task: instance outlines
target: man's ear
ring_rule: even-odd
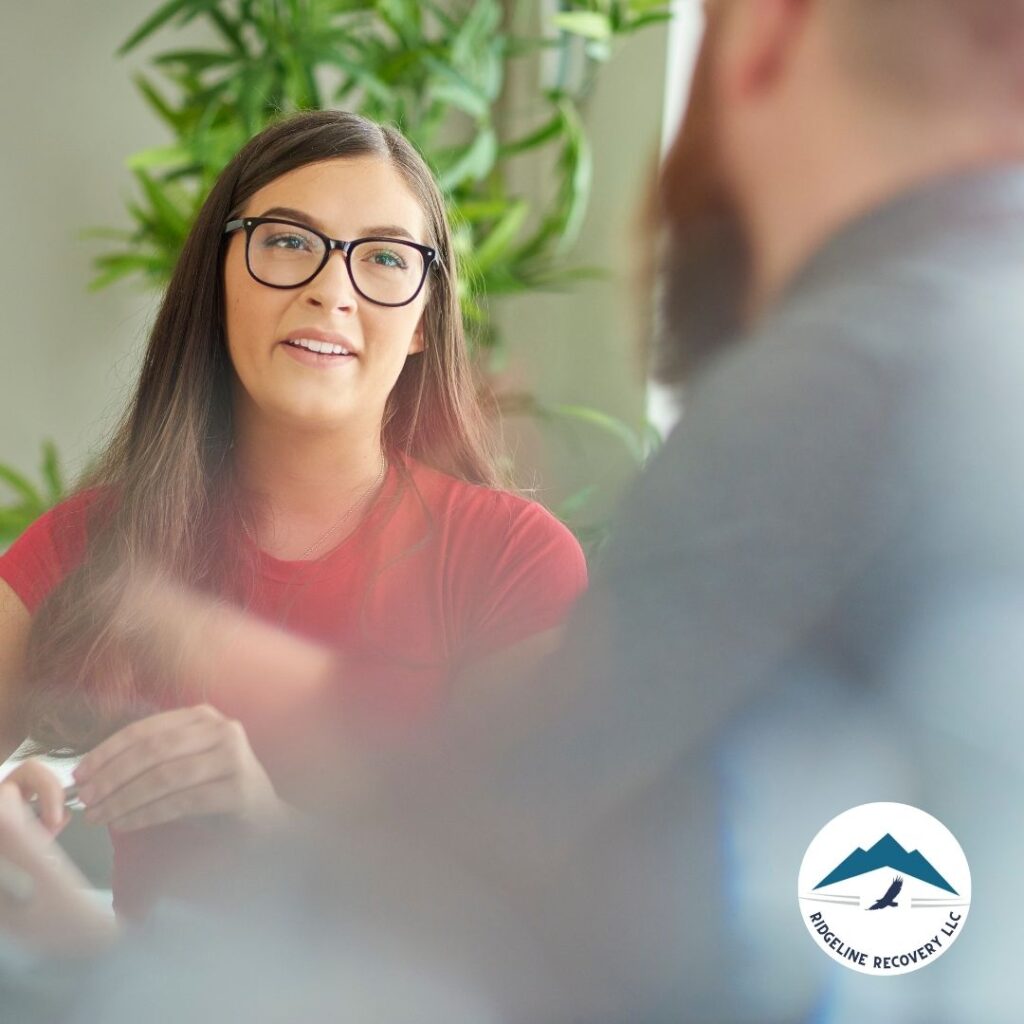
[[[750,99],[774,88],[785,75],[798,49],[798,45],[813,13],[823,0],[739,0],[725,16],[732,23],[723,34],[727,37],[725,44],[728,83],[725,87],[738,98]]]

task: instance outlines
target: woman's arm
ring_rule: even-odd
[[[32,617],[19,597],[6,581],[0,578],[0,763],[7,760],[23,741],[25,733],[18,708],[18,690],[24,669],[25,656]]]

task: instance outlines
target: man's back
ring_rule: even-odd
[[[668,441],[623,519],[598,598],[612,603],[608,670],[582,696],[557,743],[547,735],[544,750],[571,750],[582,765],[578,789],[546,812],[583,830],[601,779],[615,799],[594,818],[618,823],[624,843],[605,884],[639,884],[637,873],[621,874],[641,822],[659,822],[649,846],[667,866],[661,912],[636,921],[637,928],[665,927],[657,952],[679,957],[675,1006],[686,1005],[693,1019],[797,1020],[823,998],[837,1021],[862,1021],[869,1010],[887,1020],[998,1021],[1019,1016],[1011,994],[1012,926],[1000,908],[1024,905],[1016,867],[1024,858],[1024,833],[1015,804],[1024,764],[1016,731],[1024,713],[1024,414],[1024,170],[1009,169],[935,183],[896,200],[840,233],[805,268],[758,331],[697,378],[678,433]],[[936,815],[961,839],[982,894],[962,944],[923,974],[886,983],[829,965],[804,934],[795,898],[800,857],[817,830],[842,810],[867,801],[907,801]],[[696,791],[711,782],[720,798],[710,806]],[[591,724],[601,717],[611,728],[598,738]]]

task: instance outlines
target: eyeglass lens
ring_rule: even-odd
[[[324,258],[325,244],[318,235],[291,224],[266,222],[257,225],[250,234],[248,255],[251,272],[263,283],[280,286],[296,286],[306,282],[316,273]],[[398,241],[361,241],[348,252],[348,261],[351,277],[358,290],[371,300],[386,304],[401,304],[411,299],[419,288],[424,274],[424,256],[417,248]]]

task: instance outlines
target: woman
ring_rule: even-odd
[[[197,216],[154,326],[134,399],[95,473],[75,495],[40,519],[0,560],[0,725],[8,754],[27,731],[42,751],[83,754],[105,741],[78,779],[89,819],[111,826],[115,849],[115,908],[137,916],[164,890],[185,850],[216,847],[211,824],[227,817],[258,822],[277,820],[288,786],[284,765],[295,736],[281,734],[281,694],[199,680],[204,691],[183,683],[180,667],[132,645],[126,583],[143,570],[229,600],[345,656],[348,672],[341,701],[404,725],[438,706],[460,671],[556,626],[586,584],[583,556],[573,537],[539,506],[497,489],[462,337],[454,259],[441,196],[423,161],[398,133],[348,113],[317,110],[282,120],[250,141],[223,172]],[[30,763],[14,778],[25,795],[39,794],[44,822],[55,832],[64,820],[55,787]]]

